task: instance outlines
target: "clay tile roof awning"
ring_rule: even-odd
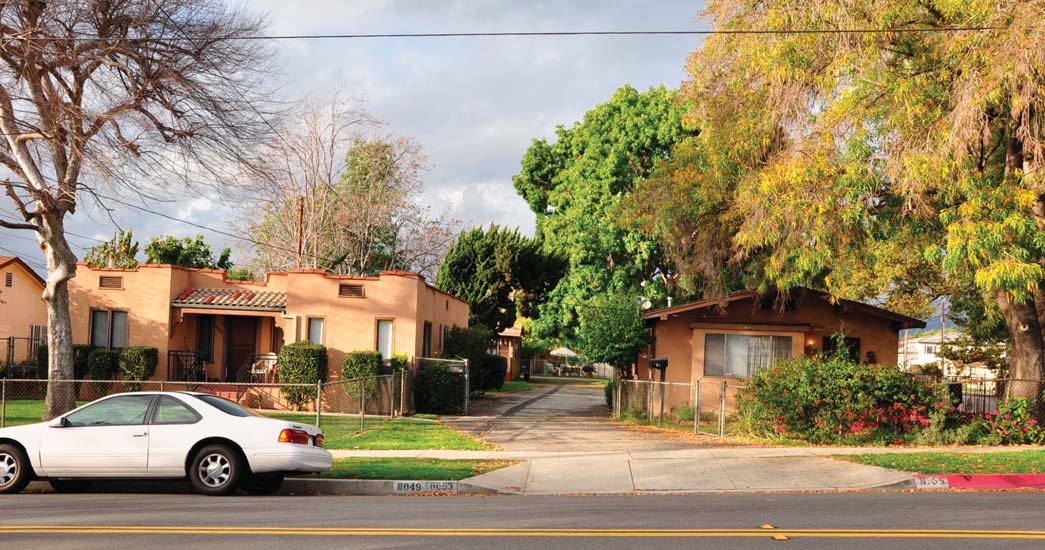
[[[284,311],[286,307],[286,294],[280,292],[231,289],[187,288],[173,300],[172,306],[185,308],[226,309],[260,311]]]

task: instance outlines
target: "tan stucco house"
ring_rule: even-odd
[[[755,372],[780,359],[814,354],[835,347],[834,335],[845,332],[847,350],[855,360],[896,365],[899,330],[925,327],[922,321],[867,304],[843,299],[834,299],[826,293],[802,287],[793,289],[786,298],[774,291],[762,294],[754,291],[737,292],[720,298],[696,301],[647,312],[644,316],[652,331],[652,344],[640,360],[636,375],[642,379],[659,379],[659,374],[648,369],[648,357],[668,358],[666,381],[689,383],[701,381],[701,403],[719,402],[723,380],[731,386],[741,385]],[[674,403],[667,403],[667,408],[693,400],[679,392]],[[734,392],[726,392],[732,409]]]
[[[20,258],[12,256],[0,256],[0,362],[16,364],[34,358],[36,344],[45,344],[47,332],[47,313],[42,297],[45,281]]]
[[[243,380],[248,370],[266,376],[275,374],[263,368],[266,358],[274,359],[283,344],[308,340],[328,347],[331,377],[336,380],[346,353],[358,350],[379,350],[387,358],[394,354],[424,357],[439,355],[450,326],[468,326],[469,304],[428,284],[422,276],[411,272],[383,272],[377,277],[334,276],[320,270],[296,270],[268,273],[263,283],[227,280],[223,271],[148,264],[132,269],[97,268],[81,263],[70,285],[70,303],[74,342],[101,348],[121,348],[127,346],[150,346],[159,349],[160,360],[155,379],[174,380]]]

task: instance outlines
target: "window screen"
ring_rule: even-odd
[[[705,334],[704,376],[725,376],[743,378],[749,377],[759,370],[767,368],[777,360],[791,357],[792,336],[723,334]]]

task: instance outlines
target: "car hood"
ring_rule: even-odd
[[[0,438],[10,437],[16,439],[22,439],[32,434],[38,434],[43,430],[48,428],[48,423],[43,422],[17,426],[0,429]]]

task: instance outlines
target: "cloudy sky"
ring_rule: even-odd
[[[285,95],[325,97],[338,86],[365,100],[368,110],[387,123],[391,132],[415,137],[426,151],[431,169],[425,177],[425,201],[435,209],[447,208],[466,226],[495,222],[533,232],[534,219],[523,200],[516,195],[510,180],[532,138],[553,137],[557,124],[573,125],[589,108],[608,99],[615,89],[628,82],[639,90],[662,84],[675,88],[683,80],[685,58],[702,40],[696,36],[639,37],[533,37],[279,41],[276,45]],[[665,30],[706,28],[697,18],[702,6],[701,0],[567,0],[561,1],[461,0],[249,0],[246,9],[268,14],[271,34],[600,30]],[[156,205],[152,207],[183,220],[227,230],[231,205],[218,194]],[[133,229],[143,245],[154,235],[191,235],[201,231],[196,227],[124,209],[114,214],[118,225]],[[79,253],[96,239],[112,237],[114,223],[91,208],[81,208],[68,225]],[[0,254],[17,253],[39,265],[41,257],[29,235],[0,228]],[[203,231],[212,244],[236,247],[236,239]],[[1,198],[0,213],[12,208]]]

